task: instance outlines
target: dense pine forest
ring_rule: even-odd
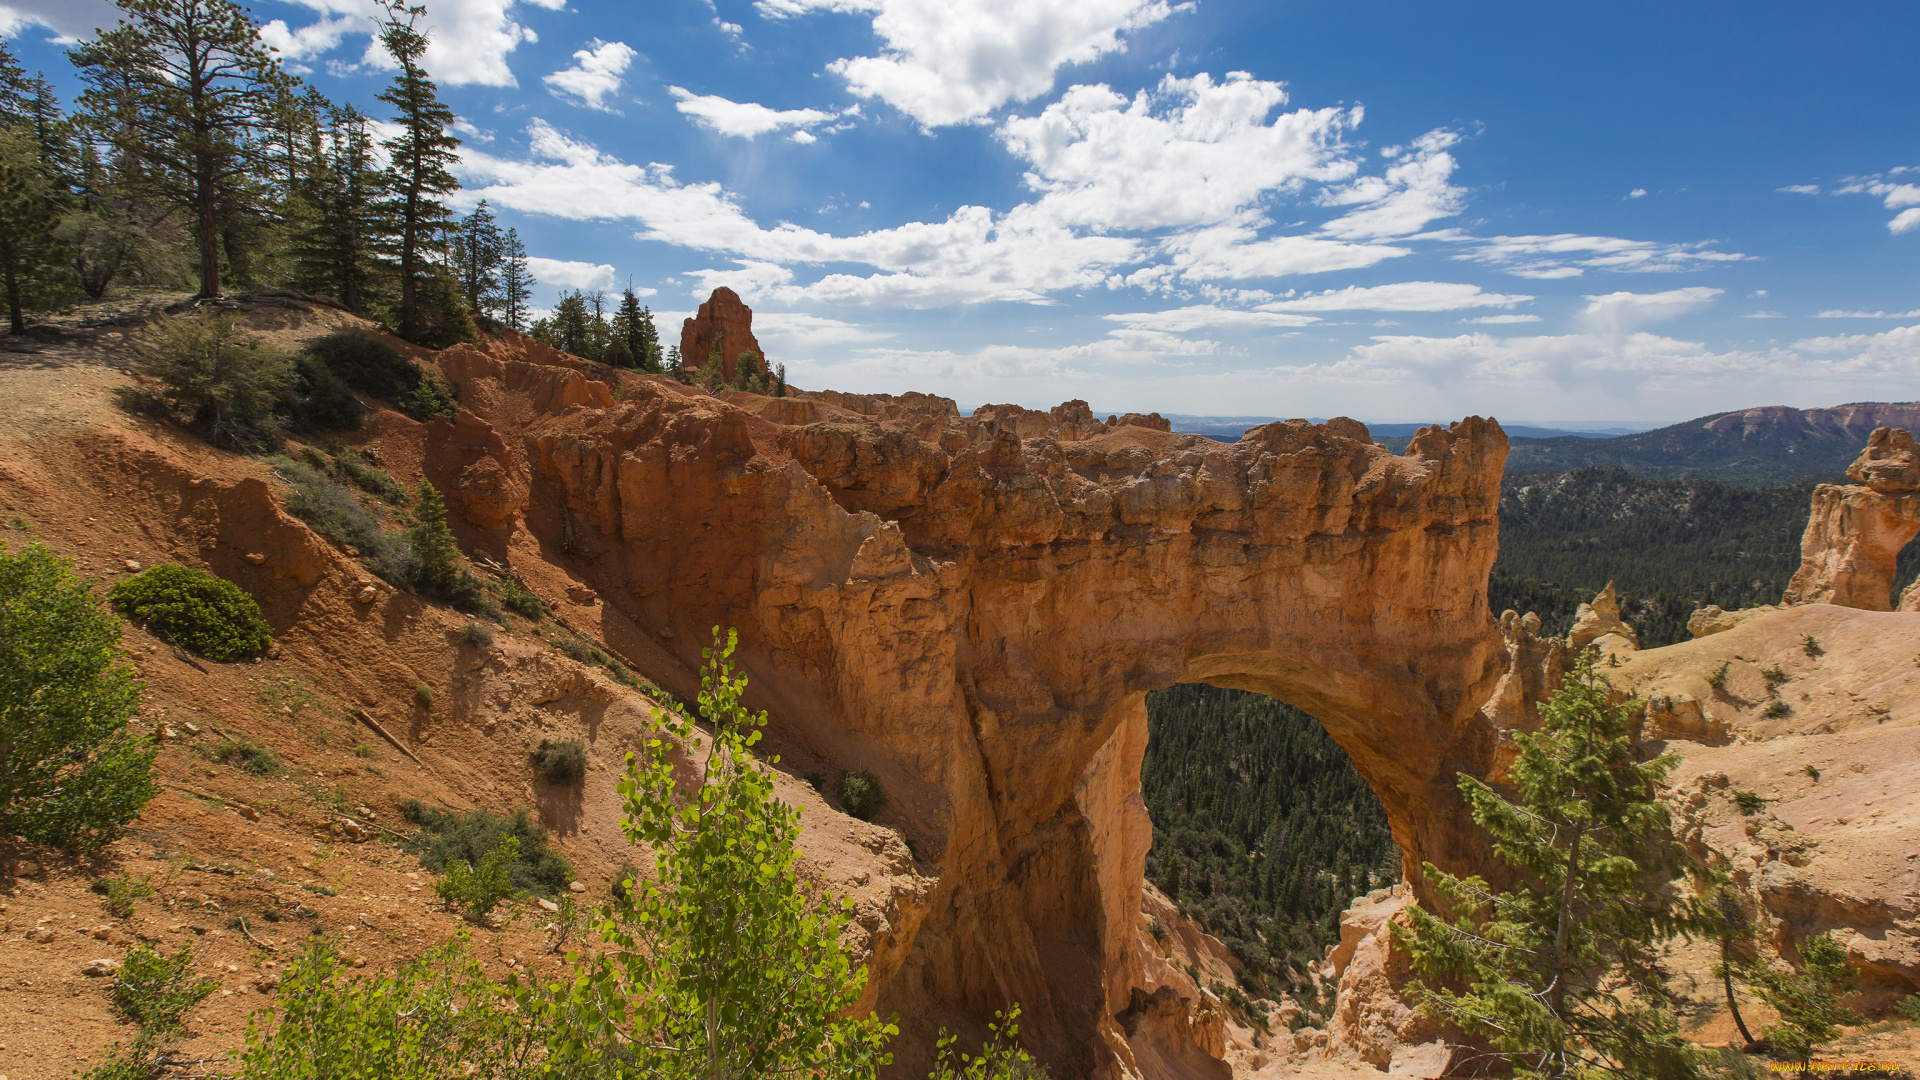
[[[1221,939],[1248,964],[1241,977],[1248,990],[1267,995],[1303,981],[1305,965],[1338,939],[1338,918],[1353,896],[1400,880],[1400,858],[1378,799],[1319,722],[1300,710],[1257,693],[1184,683],[1148,696],[1150,738],[1142,776],[1142,792],[1155,829],[1147,876],[1208,931]]]

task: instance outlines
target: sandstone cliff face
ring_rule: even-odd
[[[527,421],[512,362],[486,373],[467,360],[462,394],[486,420],[516,427],[531,478],[525,525],[550,543],[564,527],[586,534],[578,570],[608,603],[692,669],[712,625],[738,626],[754,705],[769,708],[779,733],[835,767],[870,769],[893,796],[889,816],[939,882],[925,916],[878,945],[873,1001],[904,1016],[903,1065],[912,1072],[935,1026],[973,1032],[975,1018],[1020,1001],[1041,1056],[1064,1077],[1115,1069],[1140,970],[1135,930],[1149,827],[1137,793],[1146,691],[1178,681],[1207,681],[1269,693],[1320,716],[1382,797],[1416,883],[1422,859],[1463,871],[1485,869],[1484,853],[1465,829],[1454,774],[1490,767],[1496,739],[1478,708],[1509,661],[1484,602],[1506,439],[1496,424],[1475,418],[1420,433],[1401,457],[1376,446],[1357,422],[1268,424],[1232,446],[1168,432],[1148,418],[1106,425],[1076,402],[1044,414],[1002,406],[960,419],[942,399],[814,399],[798,426],[647,379],[629,379],[617,406],[596,400]]]
[[[1802,541],[1802,562],[1783,598],[1783,605],[1826,603],[1883,612],[1895,608],[1891,595],[1898,555],[1920,530],[1920,447],[1905,429],[1882,427],[1872,431],[1868,446],[1847,472],[1859,485],[1820,485],[1813,494],[1811,516]],[[1901,597],[1900,610],[1920,610],[1920,594]]]
[[[723,286],[715,289],[708,300],[700,305],[695,315],[683,321],[680,346],[683,363],[688,370],[697,370],[707,363],[717,338],[721,343],[724,377],[731,382],[736,376],[735,364],[741,353],[750,349],[760,356],[762,371],[767,369],[765,355],[752,331],[752,311],[732,289]]]

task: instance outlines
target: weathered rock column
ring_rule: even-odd
[[[1871,434],[1868,446],[1847,472],[1859,485],[1819,485],[1813,494],[1811,515],[1802,542],[1802,562],[1783,596],[1782,605],[1821,603],[1877,611],[1894,610],[1891,593],[1900,552],[1920,533],[1920,448],[1909,431],[1882,426]],[[1914,608],[1904,606],[1910,598],[1902,596],[1902,610],[1920,610],[1920,594],[1914,595]]]

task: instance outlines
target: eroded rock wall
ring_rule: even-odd
[[[1078,402],[1044,413],[1002,406],[962,419],[941,399],[815,401],[798,425],[748,395],[722,402],[647,379],[629,379],[617,405],[569,392],[571,407],[512,425],[514,391],[466,396],[523,443],[530,490],[523,518],[537,536],[584,531],[577,568],[607,602],[692,668],[714,625],[738,627],[753,702],[822,761],[875,773],[893,798],[889,818],[940,880],[924,919],[876,945],[874,1003],[903,1017],[902,1072],[912,1072],[937,1026],[977,1035],[977,1020],[1017,1000],[1038,1053],[1063,1077],[1117,1069],[1140,964],[1135,930],[1149,829],[1137,794],[1147,691],[1179,681],[1205,681],[1272,694],[1320,717],[1382,797],[1417,887],[1420,862],[1484,870],[1484,852],[1464,828],[1454,775],[1493,763],[1493,725],[1477,711],[1510,662],[1483,591],[1496,550],[1496,505],[1507,440],[1496,424],[1475,418],[1420,433],[1402,456],[1375,445],[1356,421],[1272,423],[1230,446],[1139,422],[1100,423]],[[508,362],[499,375],[538,385]]]
[[[1802,563],[1787,588],[1782,605],[1825,603],[1882,612],[1896,608],[1891,594],[1899,554],[1920,531],[1920,447],[1907,430],[1882,426],[1871,433],[1868,446],[1847,472],[1857,485],[1819,485],[1812,496],[1811,516],[1802,541]],[[1902,596],[1900,610],[1920,610],[1920,595],[1914,596],[1908,608],[1909,597]]]

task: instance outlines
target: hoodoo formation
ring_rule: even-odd
[[[1868,446],[1847,472],[1857,485],[1822,484],[1814,492],[1810,517],[1802,543],[1802,564],[1782,599],[1785,604],[1824,603],[1875,611],[1892,610],[1896,606],[1891,595],[1899,554],[1920,531],[1920,448],[1910,431],[1882,426],[1871,433]],[[1920,612],[1920,591],[1910,586],[1899,599],[1898,610]]]
[[[752,330],[752,311],[732,289],[723,286],[714,289],[708,300],[700,305],[695,315],[683,321],[680,348],[683,362],[688,369],[696,370],[708,363],[716,342],[720,344],[724,378],[730,383],[737,376],[736,364],[741,354],[750,350],[761,357],[761,369],[766,370],[765,356]]]

